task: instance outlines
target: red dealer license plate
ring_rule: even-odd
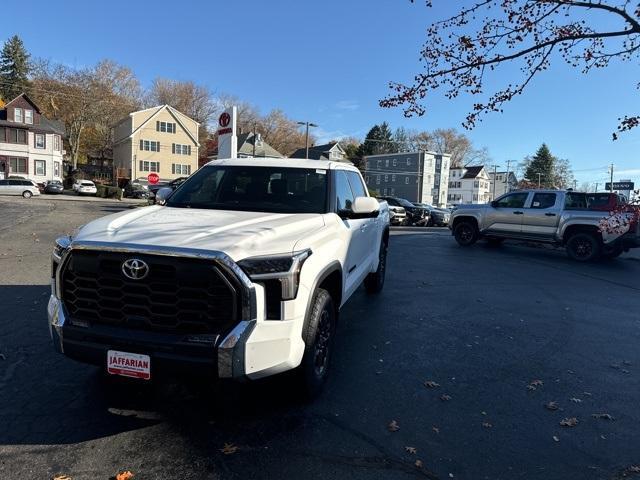
[[[150,379],[150,357],[147,355],[110,350],[107,353],[107,372],[111,374],[148,380]]]

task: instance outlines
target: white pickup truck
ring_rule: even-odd
[[[377,293],[383,289],[389,231],[389,211],[386,203],[370,197],[358,169],[343,163],[294,159],[236,159],[213,161],[197,171],[176,190],[161,189],[156,196],[161,204],[107,216],[85,225],[73,238],[58,238],[53,251],[52,294],[47,308],[50,330],[55,349],[76,360],[99,365],[111,374],[147,379],[166,371],[212,374],[222,378],[255,379],[291,370],[302,391],[310,396],[318,393],[327,376],[339,310],[363,281],[368,293]]]

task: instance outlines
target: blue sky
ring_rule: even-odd
[[[80,67],[108,58],[132,68],[146,87],[156,76],[206,83],[213,91],[233,94],[258,106],[263,112],[279,107],[294,119],[313,121],[321,126],[316,132],[323,140],[345,135],[363,137],[372,125],[386,120],[393,128],[403,126],[412,129],[458,128],[475,99],[464,96],[452,102],[434,93],[426,117],[406,119],[400,110],[381,110],[377,101],[386,95],[388,80],[408,81],[418,70],[418,54],[429,22],[443,17],[447,11],[426,8],[423,1],[385,0],[325,0],[321,2],[296,2],[292,0],[200,1],[113,1],[107,2],[31,0],[4,4],[4,35],[20,34],[32,55]],[[526,94],[507,105],[504,113],[486,116],[480,125],[468,133],[475,145],[488,148],[496,164],[506,166],[506,160],[518,160],[533,153],[545,141],[555,155],[571,160],[578,181],[605,181],[609,162],[622,173],[614,178],[632,178],[640,186],[640,129],[624,135],[616,143],[610,140],[620,115],[640,113],[637,66],[619,64],[586,76],[558,61],[553,68],[533,82]],[[497,73],[488,87],[509,83],[513,79]]]

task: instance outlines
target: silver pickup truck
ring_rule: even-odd
[[[569,257],[578,261],[590,261],[602,257],[614,258],[633,247],[640,247],[640,234],[637,216],[631,213],[623,213],[622,225],[612,229],[602,228],[602,222],[612,215],[608,212],[591,210],[588,194],[580,192],[551,190],[533,190],[507,193],[489,204],[481,204],[459,205],[452,214],[449,227],[460,246],[470,246],[481,238],[486,238],[490,243],[498,244],[507,239],[516,239],[554,244],[564,246]]]

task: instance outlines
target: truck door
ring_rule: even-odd
[[[550,238],[554,237],[558,226],[562,205],[560,205],[561,198],[557,193],[549,192],[535,192],[530,202],[524,210],[524,214],[522,226],[522,233],[528,236]]]
[[[524,207],[530,192],[517,192],[505,195],[490,204],[492,205],[487,209],[486,216],[485,230],[489,232],[508,234],[517,234],[521,233],[524,213]]]
[[[370,247],[367,243],[366,232],[369,219],[352,219],[341,217],[341,223],[344,229],[344,234],[347,238],[348,248],[343,269],[343,277],[346,296],[350,295],[360,283],[363,276],[365,265],[365,261]],[[351,210],[353,202],[355,198],[348,179],[346,170],[335,170],[336,213],[340,216],[341,212]]]

